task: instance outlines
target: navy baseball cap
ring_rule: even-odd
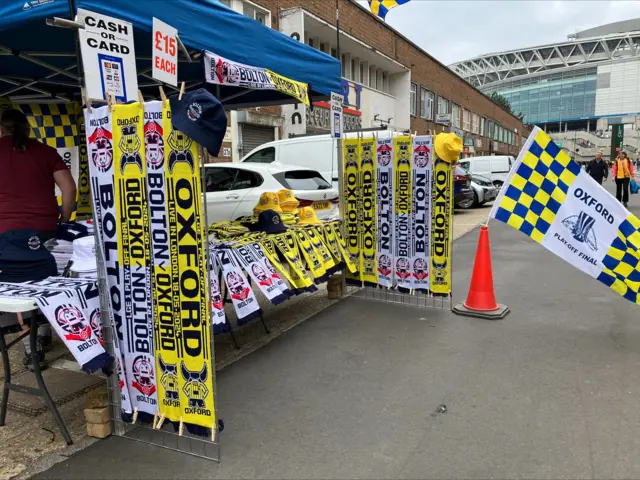
[[[227,118],[223,107],[219,100],[206,89],[202,88],[191,92],[185,92],[180,101],[177,94],[170,97],[170,102],[173,128],[185,133],[190,138],[204,147],[214,156],[218,155],[227,127]]]
[[[269,234],[284,233],[287,229],[283,223],[280,216],[276,211],[272,210],[265,210],[259,214],[257,223],[254,227],[255,231],[260,231]]]

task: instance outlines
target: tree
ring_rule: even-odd
[[[522,123],[524,120],[524,115],[521,111],[516,115],[513,111],[509,101],[506,97],[496,92],[491,93],[490,98],[502,108],[512,115],[519,119]]]
[[[490,98],[502,108],[508,112],[508,113],[513,114],[511,105],[507,98],[502,95],[501,94],[494,91],[493,93],[492,91]]]

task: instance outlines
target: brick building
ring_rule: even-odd
[[[528,132],[522,123],[412,42],[353,0],[340,0],[340,45],[342,65],[342,92],[345,97],[346,129],[374,128],[385,127],[400,131],[411,131],[419,134],[453,131],[464,139],[465,156],[484,154],[516,154]],[[234,9],[332,56],[337,56],[335,20],[335,3],[331,0],[218,0]],[[247,119],[273,129],[274,138],[287,137],[291,134],[328,131],[328,105],[319,102],[312,112],[300,105],[282,107],[279,120],[276,109],[256,113],[231,112],[231,135],[233,143],[246,144],[242,138],[243,130],[254,132],[256,127],[245,128]],[[233,157],[236,162],[248,149],[235,147]]]

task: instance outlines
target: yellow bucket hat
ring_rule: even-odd
[[[274,192],[265,192],[261,194],[258,204],[254,208],[253,212],[255,216],[259,216],[260,213],[266,210],[272,210],[280,214],[284,213],[283,212],[279,202],[278,195]]]
[[[279,200],[280,205],[284,213],[298,214],[298,210],[299,202],[294,196],[293,191],[286,189],[282,189],[277,192]]]
[[[462,139],[454,133],[441,133],[435,136],[434,147],[436,155],[442,160],[448,163],[457,163],[459,156],[463,149]]]
[[[315,210],[311,207],[304,207],[299,210],[299,225],[306,225],[321,224],[316,214]]]

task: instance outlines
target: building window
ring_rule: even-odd
[[[218,0],[219,2],[228,7],[231,8],[231,0]]]
[[[341,61],[342,75],[343,77],[347,77],[346,71],[347,67],[346,56],[347,55],[343,54],[341,56]]]
[[[471,113],[469,110],[463,109],[463,130],[468,131],[472,130],[471,129]]]
[[[264,10],[252,5],[245,2],[243,5],[243,14],[255,20],[264,25],[268,25],[268,15],[269,15],[268,11]]]
[[[383,71],[382,76],[382,91],[388,94],[390,90],[389,85],[389,73],[385,71]]]
[[[423,88],[421,88],[420,97],[420,116],[427,120],[433,120],[434,102],[435,98],[434,94],[430,92]]]
[[[456,104],[452,103],[451,106],[451,125],[455,128],[459,129],[461,125],[460,110],[460,106]]]
[[[472,133],[477,134],[479,134],[479,118],[480,118],[478,114],[473,113],[472,116],[472,124],[471,129]]]
[[[412,116],[416,116],[417,96],[417,86],[415,83],[411,83],[410,92],[410,115]]]
[[[448,100],[444,98],[439,96],[438,99],[438,108],[437,113],[440,115],[444,115],[449,113],[449,102]]]
[[[480,129],[479,131],[480,135],[485,135],[486,137],[485,133],[486,123],[485,118],[482,117],[480,120]]]
[[[376,70],[375,66],[370,66],[369,69],[369,87],[375,89],[377,88],[377,77]]]
[[[358,81],[357,74],[358,73],[357,64],[356,60],[353,57],[351,60],[351,79],[355,81]]]
[[[335,48],[330,48],[330,55],[335,58],[337,59],[337,49]]]
[[[364,63],[360,63],[360,76],[359,81],[364,84],[365,82],[365,65]]]

